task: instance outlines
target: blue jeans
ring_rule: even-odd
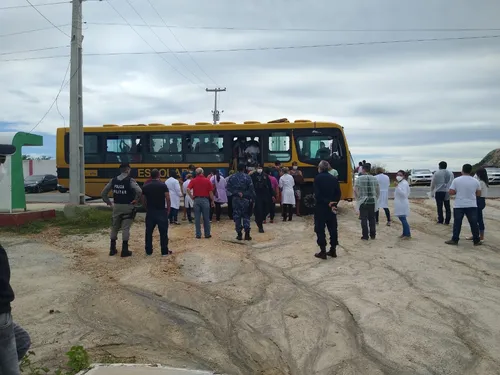
[[[398,217],[402,224],[403,228],[403,236],[408,237],[412,236],[411,235],[410,227],[408,222],[407,219],[406,215],[404,216],[398,216]]]
[[[178,213],[179,209],[173,208],[171,206],[169,215],[168,217],[170,221],[170,223],[173,223],[178,221]]]
[[[484,232],[485,231],[485,227],[483,215],[483,211],[485,207],[486,203],[484,197],[477,197],[477,218],[479,230],[480,232]]]
[[[459,239],[464,216],[466,216],[470,226],[474,244],[480,242],[480,237],[478,223],[478,207],[469,207],[467,208],[454,208],[454,212],[453,235],[452,240],[458,243]]]
[[[200,198],[195,198],[194,203],[195,226],[196,234],[196,238],[201,238],[201,216],[203,216],[204,232],[205,237],[209,237],[211,235],[210,230],[211,230],[210,219],[210,201],[208,198],[204,198],[198,197]]]
[[[0,374],[5,375],[20,375],[19,362],[22,359],[28,350],[30,345],[29,334],[20,327],[13,323],[11,313],[0,314]]]
[[[147,211],[145,222],[146,227],[145,238],[145,248],[146,254],[151,255],[153,252],[153,233],[157,225],[160,235],[160,241],[161,251],[162,255],[168,255],[168,217],[167,213],[165,209],[155,210],[151,209]]]

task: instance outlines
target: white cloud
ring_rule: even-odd
[[[223,120],[231,121],[257,120],[266,121],[281,117],[333,121],[344,125],[355,159],[373,158],[391,168],[410,167],[431,167],[444,158],[455,168],[466,162],[476,162],[492,149],[499,147],[500,121],[500,72],[500,52],[498,40],[462,41],[269,51],[192,54],[199,65],[219,84],[228,88],[220,97]],[[480,7],[466,0],[455,1],[452,8],[447,3],[428,0],[417,2],[385,0],[372,3],[319,0],[311,3],[294,1],[252,2],[241,3],[227,0],[176,2],[151,1],[169,24],[178,25],[271,28],[339,28],[360,29],[496,27],[500,4],[495,0],[483,0]],[[87,125],[161,122],[159,123],[210,121],[213,97],[204,91],[205,86],[213,84],[188,55],[163,55],[165,61],[153,54],[129,56],[84,56],[84,118]],[[69,59],[55,59],[0,62],[0,95],[2,99],[1,122],[15,123],[18,130],[30,130],[50,106],[60,86]],[[174,27],[173,32],[187,49],[237,48],[354,42],[492,34],[496,32],[348,32],[338,33],[184,29]],[[129,52],[151,52],[150,48],[128,26],[95,26],[96,22],[124,22],[106,2],[84,2],[85,31],[84,47],[86,53]],[[61,32],[52,30],[0,38],[0,52],[69,45],[69,41]],[[0,34],[51,26],[31,8],[0,11]],[[138,32],[158,51],[182,49],[167,28],[152,28],[162,42],[146,27],[137,27]],[[70,4],[40,7],[41,11],[57,25],[69,24],[71,17]],[[51,134],[64,123],[55,106],[36,132]],[[149,24],[162,25],[161,21],[146,0],[130,0]],[[110,0],[130,23],[144,23],[125,1]],[[0,56],[0,60],[70,53],[68,49]],[[58,106],[68,124],[69,93],[67,87],[59,97]],[[25,4],[17,0],[2,0],[2,6]]]

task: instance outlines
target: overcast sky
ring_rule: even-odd
[[[500,2],[496,0],[467,1],[405,0],[351,1],[325,0],[302,1],[268,0],[241,1],[227,0],[117,0],[84,2],[84,53],[146,52],[142,55],[84,56],[84,125],[210,121],[214,97],[204,89],[217,85],[228,88],[221,96],[222,120],[238,122],[248,120],[267,121],[282,117],[332,121],[343,125],[356,162],[362,159],[384,164],[390,169],[421,167],[433,168],[443,158],[455,169],[467,162],[476,163],[489,151],[500,146],[500,39],[449,40],[436,42],[380,44],[294,49],[170,54],[157,55],[152,52],[258,48],[494,35],[500,35]],[[0,130],[30,131],[49,108],[59,90],[69,62],[69,38],[62,33],[70,33],[71,3],[37,7],[43,14],[64,32],[57,30],[31,7],[0,10]],[[57,102],[60,114],[55,106],[34,132],[44,135],[46,146],[30,153],[55,155],[54,138],[56,128],[68,125],[69,90],[66,86]],[[1,0],[0,8],[29,5],[25,0]],[[149,45],[112,9],[113,5],[131,25],[156,25],[161,27],[133,26]],[[25,53],[12,52],[53,47],[61,48]],[[61,0],[29,0],[36,5]],[[498,29],[477,31],[446,30],[451,29]],[[27,59],[47,56],[64,56],[50,59]],[[334,29],[343,31],[310,31],[317,29]],[[36,32],[20,33],[32,29],[45,29]]]

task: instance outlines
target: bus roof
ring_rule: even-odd
[[[83,131],[90,132],[114,132],[157,131],[161,130],[172,131],[213,131],[218,129],[225,130],[254,130],[277,129],[316,128],[344,128],[334,122],[315,122],[308,120],[296,120],[293,122],[281,120],[277,120],[264,123],[256,121],[246,121],[242,123],[228,122],[221,122],[218,124],[214,124],[207,122],[198,122],[194,124],[181,123],[163,124],[156,123],[146,124],[123,125],[107,124],[100,126],[85,127]],[[69,131],[68,127],[64,128],[57,129]]]

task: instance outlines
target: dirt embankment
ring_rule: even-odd
[[[152,258],[143,255],[143,223],[135,223],[131,245],[134,256],[128,259],[107,257],[108,238],[104,232],[85,237],[59,237],[53,232],[34,238],[1,238],[12,260],[13,281],[18,297],[14,306],[14,315],[32,334],[36,355],[46,361],[59,361],[64,350],[76,343],[91,349],[93,354],[121,361],[155,362],[169,365],[211,369],[229,374],[293,375],[364,374],[500,374],[500,236],[496,230],[500,221],[500,201],[489,200],[486,211],[487,241],[482,248],[463,240],[457,248],[443,244],[450,236],[451,227],[434,225],[434,208],[431,201],[412,201],[411,227],[414,239],[407,241],[398,239],[401,229],[399,222],[387,228],[383,214],[376,241],[361,242],[359,223],[351,205],[344,204],[339,215],[340,258],[321,261],[313,257],[316,247],[311,218],[296,218],[293,222],[268,224],[265,234],[254,233],[252,243],[236,243],[230,221],[213,224],[213,240],[195,240],[192,226],[186,223],[170,229],[172,257],[160,258],[157,247]],[[464,225],[463,236],[470,234]]]

